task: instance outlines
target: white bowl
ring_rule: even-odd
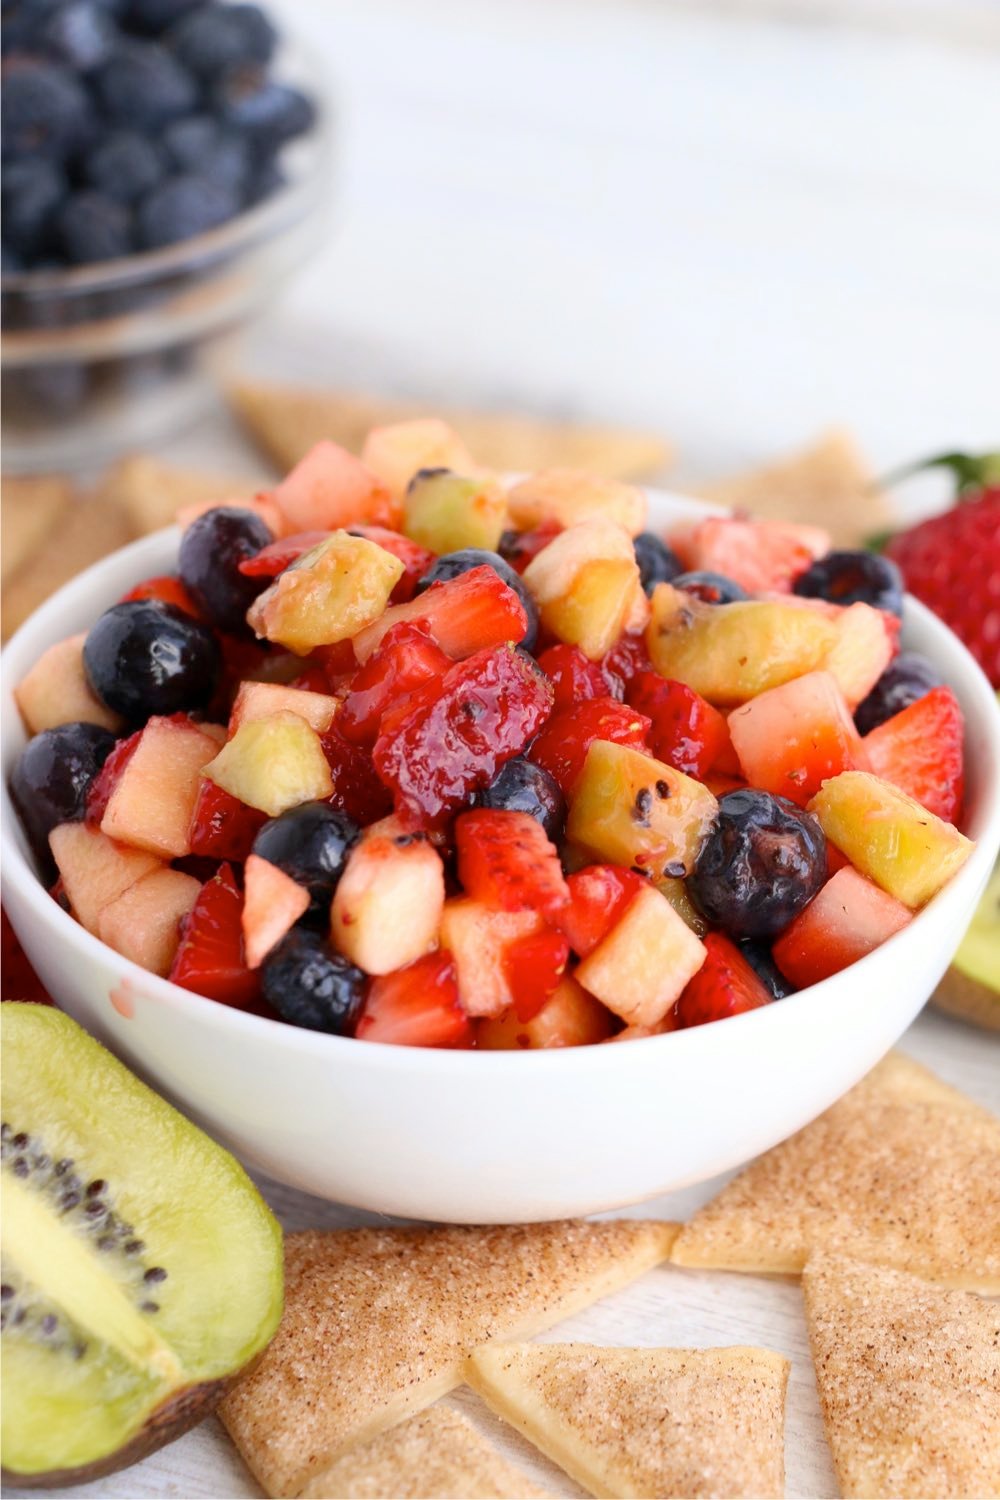
[[[790,1135],[826,1108],[874,1066],[918,1013],[947,966],[986,881],[1000,842],[1000,712],[986,678],[958,640],[922,606],[906,599],[904,638],[938,664],[960,699],[967,721],[967,829],[979,845],[960,872],[903,931],[847,971],[779,1003],[718,1023],[627,1044],[525,1053],[439,1051],[367,1043],[311,1032],[228,1008],[175,987],[117,955],[71,919],[39,884],[6,791],[6,776],[25,738],[10,690],[48,645],[88,625],[139,579],[173,568],[179,535],[172,529],[135,543],[93,567],[62,589],[23,626],[3,653],[4,898],[11,921],[31,961],[60,1005],[247,1162],[296,1187],[369,1210],[439,1221],[496,1222],[530,1221],[624,1207],[729,1169]],[[652,495],[652,523],[662,526],[699,510],[698,503],[674,495]]]

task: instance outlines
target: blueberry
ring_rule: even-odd
[[[863,736],[944,682],[941,672],[927,659],[916,652],[902,652],[889,664],[865,699],[859,704],[855,712],[855,724]]]
[[[224,129],[208,115],[198,114],[171,123],[164,132],[162,142],[172,166],[181,173],[192,173],[210,180],[242,187],[251,175],[254,167],[252,155],[248,143],[238,135]]]
[[[239,563],[254,555],[273,540],[270,530],[262,519],[252,511],[231,507],[218,507],[202,514],[185,530],[180,548],[178,570],[182,581],[202,613],[218,629],[234,633],[247,633],[246,612],[268,582],[266,578],[247,577],[239,572]]]
[[[778,968],[773,959],[770,948],[766,943],[748,940],[740,943],[740,950],[774,999],[779,1000],[795,992],[795,986],[788,981]]]
[[[541,824],[550,840],[558,842],[564,830],[566,807],[562,792],[553,777],[546,771],[520,756],[507,762],[493,781],[476,799],[477,806],[524,813],[534,818]]]
[[[81,265],[114,259],[128,255],[133,246],[131,213],[127,207],[102,193],[91,190],[83,190],[68,197],[57,217],[56,232],[60,243],[70,263]]]
[[[254,839],[253,852],[277,867],[310,892],[314,906],[327,910],[351,849],[359,837],[359,826],[344,813],[320,800],[299,805],[266,823]]]
[[[266,65],[272,57],[277,39],[277,32],[262,11],[254,4],[205,4],[182,18],[170,31],[167,39],[182,63],[203,81],[210,82],[229,70],[250,65]]]
[[[713,604],[724,604],[745,600],[749,597],[746,591],[735,581],[715,572],[705,571],[692,571],[678,574],[671,580],[674,587],[690,593],[703,602]]]
[[[82,820],[85,814],[87,793],[94,778],[115,744],[114,736],[106,729],[87,723],[73,722],[43,731],[30,740],[15,764],[10,781],[11,796],[36,855],[45,863],[49,861],[48,836],[52,829],[62,823]]]
[[[46,24],[40,36],[48,51],[77,72],[86,72],[100,65],[107,58],[118,39],[118,32],[108,8],[98,0],[72,0],[55,11]]]
[[[77,148],[92,127],[92,107],[86,91],[76,77],[65,67],[33,58],[19,58],[4,65],[3,87],[0,91],[0,129],[5,157],[37,152],[61,159]]]
[[[21,254],[10,244],[5,239],[0,244],[0,271],[4,274],[16,274],[22,272],[24,268],[24,264]]]
[[[468,548],[439,556],[417,583],[416,592],[420,593],[436,582],[446,582],[479,566],[488,566],[517,594],[527,614],[528,625],[520,643],[527,651],[533,651],[537,640],[539,621],[537,605],[522,579],[498,553],[483,549]]]
[[[244,186],[244,206],[251,207],[262,202],[276,193],[287,183],[287,177],[279,163],[271,158],[266,158],[255,164]]]
[[[91,685],[101,701],[132,723],[141,723],[151,716],[206,708],[214,694],[222,664],[218,645],[211,631],[178,608],[153,600],[123,602],[109,608],[95,623],[86,637],[83,653],[85,669]]]
[[[203,4],[206,0],[124,0],[125,10],[124,20],[129,30],[148,35],[157,35],[176,23],[190,11]]]
[[[700,851],[688,883],[693,899],[706,917],[736,939],[769,939],[780,933],[816,893],[826,878],[826,848],[823,832],[816,818],[784,798],[749,789],[727,793],[719,802],[718,820]]]
[[[257,150],[274,151],[286,142],[310,129],[316,118],[315,107],[306,96],[294,88],[268,80],[258,68],[240,68],[224,76],[214,88],[213,98],[220,117],[228,126],[245,133]]]
[[[21,256],[32,257],[45,245],[57,211],[67,190],[65,177],[59,166],[45,157],[32,154],[5,164],[0,185],[4,240]]]
[[[193,112],[197,99],[196,83],[169,50],[155,43],[130,40],[119,44],[94,76],[96,92],[107,118],[114,124],[146,132],[153,132],[174,118]]]
[[[903,581],[899,569],[891,560],[872,551],[831,551],[814,562],[794,581],[793,590],[799,596],[823,599],[841,605],[862,602],[898,616],[902,614]]]
[[[16,387],[21,399],[31,406],[36,407],[53,417],[68,417],[80,407],[88,393],[90,372],[87,365],[80,362],[59,361],[24,367],[17,371]]]
[[[636,560],[639,567],[641,585],[647,594],[651,594],[657,583],[673,581],[682,570],[682,565],[672,550],[656,534],[644,532],[636,536],[633,543]]]
[[[352,1033],[364,1000],[366,975],[335,951],[323,936],[304,928],[293,928],[266,957],[260,971],[263,997],[286,1021],[305,1028],[343,1035]]]
[[[187,239],[217,227],[233,217],[239,208],[239,197],[232,186],[194,174],[183,174],[168,178],[140,203],[137,216],[139,242],[145,248],[156,248]]]
[[[149,192],[161,179],[165,170],[163,153],[154,141],[134,131],[120,130],[107,135],[89,152],[82,165],[82,174],[90,187],[121,203],[131,204]]]

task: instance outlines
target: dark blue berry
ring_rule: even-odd
[[[766,943],[747,940],[740,943],[740,950],[774,999],[779,1000],[795,992],[795,987],[779,970],[773,959],[770,948]]]
[[[128,255],[133,247],[132,216],[127,206],[94,190],[86,189],[70,196],[61,208],[56,221],[56,232],[64,253],[71,263],[82,265],[114,259]]]
[[[331,898],[345,866],[349,852],[359,837],[359,826],[344,813],[320,800],[299,805],[266,823],[254,839],[253,852],[277,867],[308,890],[315,906],[328,911]]]
[[[193,111],[198,97],[196,82],[171,52],[156,43],[129,40],[118,45],[107,60],[94,74],[95,89],[107,118],[114,124],[148,133],[157,130],[170,120]]]
[[[244,191],[244,203],[246,207],[251,207],[266,200],[282,188],[287,180],[286,175],[278,162],[272,158],[267,158],[255,164],[245,184]]]
[[[439,556],[417,583],[416,592],[420,593],[436,582],[446,582],[479,566],[487,566],[493,569],[504,583],[516,593],[524,608],[529,623],[520,643],[527,651],[533,651],[537,641],[539,622],[537,605],[522,579],[498,553],[483,549],[467,548]]]
[[[35,152],[61,159],[78,148],[82,139],[89,134],[93,124],[92,107],[86,91],[77,78],[66,67],[33,58],[17,58],[4,65],[3,87],[0,91],[0,131],[5,158]]]
[[[66,179],[59,165],[45,157],[33,154],[5,163],[0,184],[4,240],[22,257],[31,258],[44,247],[49,237],[56,213],[67,191]]]
[[[0,243],[0,271],[4,274],[16,274],[22,272],[24,268],[24,262],[20,253],[10,244],[5,240]]]
[[[507,762],[494,780],[476,799],[477,805],[487,808],[525,813],[537,820],[553,842],[558,842],[564,830],[566,807],[563,795],[557,783],[549,773],[520,756]]]
[[[930,691],[944,682],[942,674],[929,660],[915,652],[902,652],[890,663],[867,696],[858,706],[855,712],[855,723],[860,733],[864,735],[924,696]]]
[[[168,41],[185,67],[205,82],[211,82],[230,70],[247,66],[263,66],[271,60],[278,34],[263,12],[254,4],[205,4],[182,18],[169,32]]]
[[[232,633],[247,633],[246,612],[267,583],[267,579],[247,576],[239,572],[239,564],[254,555],[274,539],[266,523],[254,512],[234,507],[218,507],[202,514],[185,530],[180,547],[178,570],[182,581],[204,616],[218,629]]]
[[[218,113],[225,124],[246,134],[257,150],[273,152],[284,143],[309,130],[315,122],[316,112],[312,101],[295,88],[268,80],[259,69],[241,68],[224,76],[215,87],[213,97]]]
[[[138,240],[144,248],[153,249],[181,241],[220,226],[235,215],[239,207],[239,196],[231,185],[193,174],[182,174],[167,179],[140,203],[137,214]]]
[[[343,1035],[351,1035],[365,996],[366,975],[335,951],[323,936],[306,928],[293,928],[266,957],[260,971],[263,998],[288,1022],[304,1028]]]
[[[71,0],[55,11],[44,27],[41,36],[48,51],[77,72],[87,72],[105,61],[118,39],[118,32],[108,8],[98,0]]]
[[[825,839],[817,818],[785,799],[762,791],[746,789],[728,793],[720,799],[717,821],[700,851],[688,883],[692,898],[709,921],[737,939],[770,939],[779,934],[816,893],[826,878],[827,864]]]
[[[656,534],[644,532],[636,536],[633,543],[636,560],[639,567],[641,585],[647,594],[651,594],[658,583],[673,581],[682,571],[682,565],[672,550]]]
[[[201,177],[235,186],[243,186],[254,169],[252,154],[246,141],[233,133],[223,129],[217,121],[205,114],[187,116],[169,125],[163,133],[163,146],[173,167],[180,173],[193,173]]]
[[[121,130],[107,135],[89,152],[82,165],[82,173],[90,187],[121,203],[131,204],[151,190],[162,177],[165,169],[163,153],[154,141],[133,131]]]
[[[879,554],[862,550],[854,551],[831,551],[813,563],[794,581],[793,590],[799,596],[823,599],[841,605],[862,602],[901,617],[902,611],[903,586],[901,573],[895,563]]]
[[[673,586],[691,594],[703,602],[713,604],[724,604],[746,600],[749,596],[742,586],[733,580],[720,574],[708,571],[692,571],[678,574],[671,580]]]
[[[124,22],[129,30],[148,35],[157,35],[176,23],[190,11],[204,4],[206,0],[119,0],[124,6]]]
[[[106,705],[132,723],[143,723],[149,716],[204,709],[214,696],[222,661],[218,645],[210,629],[175,607],[155,600],[122,602],[111,607],[97,620],[86,637],[83,654],[86,672],[93,690]]]
[[[89,723],[72,722],[43,731],[31,739],[17,760],[10,781],[11,796],[36,855],[46,864],[49,858],[48,836],[52,829],[62,823],[82,820],[85,814],[87,794],[91,783],[115,744],[114,736],[107,730]]]
[[[30,407],[39,408],[54,417],[66,417],[76,411],[82,403],[87,393],[89,382],[89,367],[81,362],[60,361],[24,367],[17,371],[16,388],[18,394]]]

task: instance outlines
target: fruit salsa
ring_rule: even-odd
[[[455,1048],[544,1048],[646,1037],[760,1008],[837,973],[902,929],[963,863],[973,846],[962,832],[963,718],[956,698],[929,660],[897,650],[903,591],[895,564],[870,552],[833,551],[816,528],[706,514],[659,536],[648,530],[645,493],[626,484],[560,469],[509,482],[482,470],[444,422],[423,420],[372,430],[360,458],[322,441],[268,494],[185,512],[176,574],[142,580],[88,630],[49,648],[16,689],[30,739],[13,772],[11,793],[52,894],[90,931],[127,958],[201,996],[308,1028],[380,1042]]]

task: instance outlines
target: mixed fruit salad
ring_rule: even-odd
[[[647,529],[647,497],[632,485],[556,470],[509,482],[481,470],[445,423],[426,419],[373,430],[360,457],[320,442],[271,493],[185,513],[176,574],[142,580],[83,634],[51,646],[16,689],[29,738],[10,788],[52,893],[90,932],[139,965],[209,999],[326,1032],[409,1045],[513,1050],[616,1041],[702,1024],[773,1003],[842,970],[902,929],[964,862],[973,845],[962,832],[963,715],[932,662],[898,648],[903,589],[894,563],[871,552],[833,551],[817,528],[704,514],[659,537]]]

